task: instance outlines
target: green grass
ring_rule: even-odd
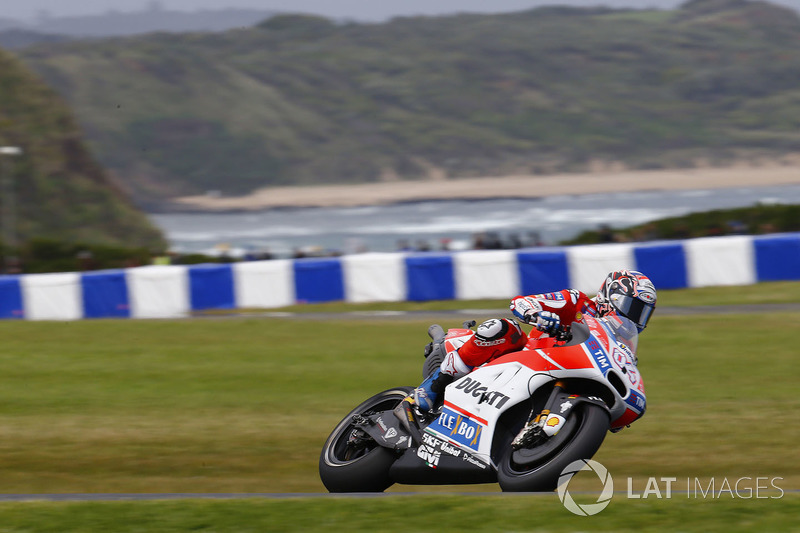
[[[755,304],[775,304],[800,303],[800,283],[787,281],[783,282],[770,282],[745,286],[727,287],[708,287],[678,290],[659,290],[658,306],[663,307],[715,306],[724,305]]]
[[[197,501],[74,503],[24,503],[0,504],[0,521],[3,532],[59,532],[64,531],[167,532],[190,531],[238,532],[341,531],[356,532],[365,531],[392,532],[414,528],[436,531],[502,532],[521,531],[693,531],[704,532],[799,531],[795,518],[800,512],[800,495],[789,494],[780,499],[689,499],[681,496],[670,499],[627,500],[617,493],[603,513],[590,517],[578,517],[565,510],[555,495],[498,495],[494,496],[442,495],[360,499],[342,498],[298,498],[273,500],[255,499],[231,501]]]
[[[690,168],[703,161],[716,165],[781,158],[795,151],[800,120],[800,39],[796,17],[784,8],[756,2],[687,3],[675,10],[599,11],[547,7],[515,13],[394,19],[383,24],[336,24],[313,17],[282,18],[278,23],[220,33],[162,34],[28,47],[17,51],[22,59],[56,89],[75,111],[103,165],[112,170],[137,199],[159,204],[166,197],[217,189],[230,196],[267,186],[375,182],[392,172],[406,180],[424,179],[441,171],[451,178],[588,171],[595,163],[623,163],[627,169]]]
[[[794,232],[800,231],[800,205],[763,205],[758,203],[752,206],[714,210],[661,219],[632,226],[617,227],[612,230],[614,240],[630,242],[651,241],[666,239],[687,239],[721,235],[738,234],[757,235]],[[587,230],[575,237],[561,242],[562,245],[585,244],[594,244],[607,242],[608,230]]]
[[[339,319],[305,320],[255,317],[165,321],[115,320],[69,322],[0,322],[0,361],[4,377],[0,395],[0,493],[118,493],[325,492],[316,471],[320,449],[331,428],[357,403],[382,389],[419,383],[426,326],[433,320]],[[800,489],[796,446],[800,438],[796,331],[800,312],[773,313],[749,314],[656,315],[640,343],[640,366],[648,391],[648,414],[629,429],[608,437],[596,457],[614,476],[617,491],[625,491],[627,477],[640,494],[650,477],[678,477],[675,490],[685,490],[686,479],[781,478],[776,484],[787,491]],[[296,499],[198,502],[0,503],[0,531],[112,530],[297,530],[368,529],[389,530],[413,508],[420,519],[451,520],[454,526],[497,530],[492,517],[509,517],[507,531],[530,530],[539,525],[555,531],[574,528],[649,529],[708,530],[711,523],[736,531],[760,523],[764,530],[790,530],[799,504],[796,493],[779,500],[690,500],[684,496],[667,500],[628,500],[620,493],[605,512],[589,520],[571,516],[554,497],[467,498],[469,492],[497,492],[496,484],[458,487],[395,486],[390,492],[464,493],[461,498],[440,494],[403,500]],[[673,305],[726,303],[759,302],[758,295],[791,301],[800,284],[770,284],[753,287],[661,293]],[[461,324],[462,316],[442,315],[438,321],[445,327]],[[474,521],[477,516],[487,517],[486,527]],[[350,309],[341,303],[328,310]]]

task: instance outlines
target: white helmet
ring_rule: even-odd
[[[656,306],[657,297],[656,290],[651,280],[640,272],[632,270],[621,270],[609,273],[601,286],[595,299],[599,316],[603,316],[609,313],[614,312],[631,320],[636,324],[640,332],[645,328]]]

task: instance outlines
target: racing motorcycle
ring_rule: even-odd
[[[393,410],[414,388],[398,387],[380,392],[357,406],[334,429],[323,446],[319,464],[321,481],[330,492],[382,492],[393,484],[449,484],[498,483],[503,491],[553,491],[563,469],[574,460],[591,458],[600,447],[608,431],[617,432],[645,414],[646,400],[644,385],[637,367],[638,330],[633,322],[621,316],[610,315],[603,318],[584,317],[584,322],[561,328],[553,338],[531,339],[523,350],[498,357],[447,385],[439,405],[426,414],[418,410],[413,420],[401,421]],[[473,321],[446,332],[435,323],[427,330],[433,342],[427,346],[423,378],[439,367],[445,353],[460,346],[473,334]]]

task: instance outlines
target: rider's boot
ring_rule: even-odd
[[[434,409],[441,394],[449,383],[453,381],[453,376],[441,372],[441,369],[437,369],[405,398],[401,402],[395,409],[394,412],[404,426],[409,430],[408,423],[415,423],[418,418],[425,417]]]
[[[401,424],[407,432],[413,434],[412,426],[417,425],[417,413],[416,404],[414,400],[414,392],[405,398],[394,408],[393,413],[399,420]]]

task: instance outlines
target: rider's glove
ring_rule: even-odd
[[[552,336],[557,332],[560,325],[560,319],[558,315],[552,312],[546,311],[538,311],[530,314],[526,314],[526,322],[534,326],[538,330]]]

